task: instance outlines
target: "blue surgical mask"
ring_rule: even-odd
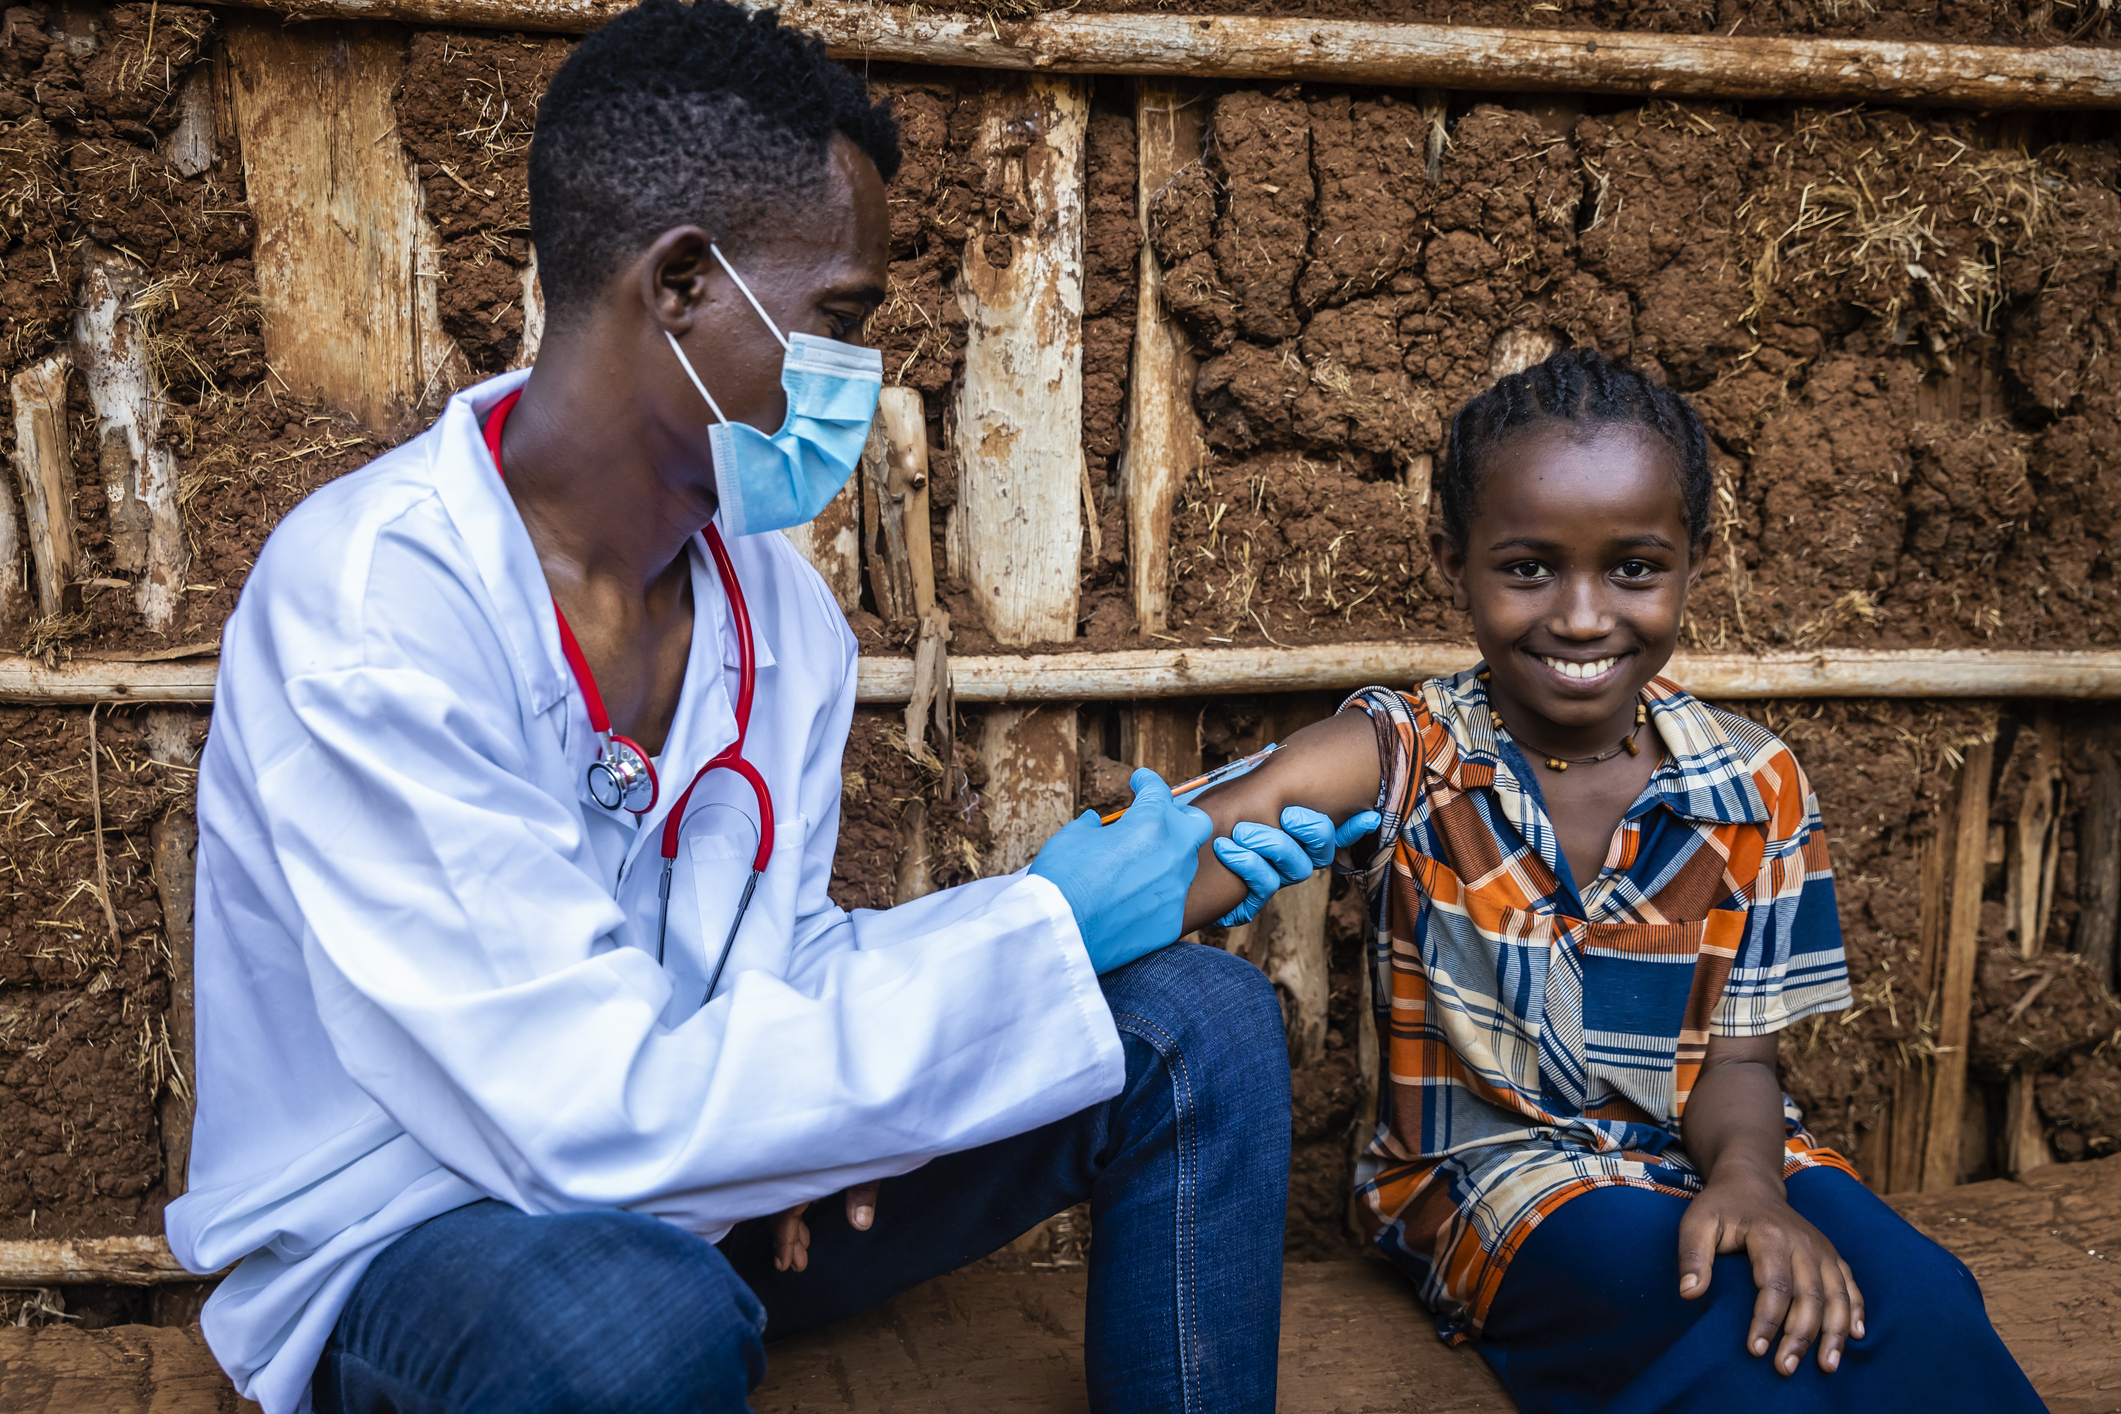
[[[813,519],[837,495],[859,463],[881,394],[881,352],[803,333],[784,336],[717,248],[709,248],[784,349],[782,380],[788,407],[782,428],[770,437],[750,425],[727,420],[672,334],[665,333],[684,370],[718,421],[709,432],[720,511],[726,533],[739,536],[787,528]]]

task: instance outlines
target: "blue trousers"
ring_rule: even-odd
[[[1216,949],[1180,944],[1156,952],[1102,979],[1126,1056],[1126,1083],[1117,1097],[1018,1137],[940,1159],[882,1185],[872,1230],[852,1230],[838,1196],[811,1206],[808,1271],[775,1273],[768,1222],[740,1224],[718,1247],[652,1218],[614,1210],[534,1217],[489,1200],[437,1217],[388,1246],[359,1281],[321,1360],[312,1388],[318,1414],[740,1411],[765,1369],[767,1343],[836,1321],[996,1250],[1044,1219],[1087,1198],[1094,1214],[1085,1363],[1091,1408],[1101,1411],[1272,1411],[1290,1131],[1290,1074],[1274,990],[1250,964]]]
[[[1794,1375],[1780,1376],[1768,1356],[1752,1357],[1744,1345],[1757,1291],[1744,1253],[1717,1257],[1707,1295],[1691,1302],[1678,1297],[1678,1228],[1688,1200],[1631,1188],[1600,1189],[1568,1200],[1530,1234],[1503,1277],[1478,1347],[1527,1414],[1587,1414],[1597,1410],[1726,1414],[1745,1410],[1808,1411],[2041,1414],[2045,1407],[1989,1323],[1977,1284],[1968,1269],[1847,1174],[1824,1168],[1801,1171],[1787,1182],[1790,1205],[1829,1238],[1850,1266],[1864,1299],[1866,1336],[1849,1342],[1835,1374],[1821,1373],[1809,1349]]]

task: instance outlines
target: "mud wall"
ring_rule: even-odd
[[[1504,367],[1561,342],[1594,344],[1689,392],[1710,420],[1719,477],[1717,558],[1691,611],[1687,640],[1705,648],[2115,645],[2112,545],[2121,492],[2121,416],[2111,364],[2121,211],[2114,132],[2101,123],[1659,104],[1502,103],[1328,87],[1201,88],[1209,138],[1200,161],[1158,194],[1147,238],[1202,365],[1195,400],[1212,456],[1173,518],[1174,615],[1168,635],[1140,635],[1123,582],[1127,545],[1119,478],[1140,253],[1132,85],[1096,83],[1085,168],[1084,449],[1100,550],[1086,541],[1077,638],[1060,649],[1465,635],[1428,566],[1428,470],[1452,407]],[[0,377],[65,345],[89,242],[140,261],[194,563],[176,630],[145,635],[108,557],[110,504],[89,436],[73,443],[84,580],[68,613],[1,627],[7,646],[55,661],[172,650],[213,639],[265,534],[295,500],[393,441],[287,397],[265,364],[240,163],[211,11],[122,5],[108,10],[8,9],[0,40]],[[146,832],[183,799],[185,771],[145,760],[133,716],[99,719],[106,860],[119,927],[115,944],[95,886],[83,712],[19,712],[6,733],[13,884],[0,945],[0,1129],[33,1137],[0,1166],[0,1234],[151,1230],[158,1210],[168,970]],[[1920,907],[1917,848],[1934,830],[1963,741],[2001,721],[1996,822],[2010,820],[2024,707],[1840,701],[1747,707],[1793,743],[1820,790],[1834,842],[1859,1007],[1787,1038],[1785,1074],[1825,1139],[1862,1155],[1894,1072],[1934,1029],[1903,977]],[[526,151],[540,93],[572,42],[547,36],[408,31],[396,114],[438,238],[441,318],[477,376],[518,364],[529,352]],[[891,294],[871,329],[892,379],[922,391],[929,416],[933,558],[945,567],[957,475],[948,412],[965,342],[955,277],[970,235],[1028,219],[967,155],[995,76],[877,66],[870,77],[902,121],[908,158],[892,188]],[[2110,1149],[2121,1113],[2112,1010],[2095,980],[2058,970],[2026,1007],[2027,969],[2007,958],[1996,870],[1976,998],[1975,1107],[1994,1105],[2010,1065],[2039,1069],[2039,1100],[2062,1157]],[[836,896],[849,907],[893,901],[908,805],[928,809],[928,888],[981,873],[989,844],[977,753],[961,745],[955,779],[906,740],[899,711],[863,708],[850,745]],[[1357,1114],[1358,902],[1341,889],[1328,918],[1333,967],[1327,1055],[1299,1076],[1291,1251],[1319,1256],[1340,1244],[1350,1132]],[[2061,8],[1641,7],[1455,10],[1459,21],[2022,39],[2074,23]],[[1084,711],[1080,806],[1117,803],[1125,707]],[[1191,703],[1207,765],[1250,748],[1288,703]],[[184,177],[167,154],[182,95],[196,83],[221,123],[211,165]],[[2088,752],[2115,741],[2112,711],[2064,714],[2071,802],[2087,800]],[[2077,890],[2074,803],[2065,818],[2048,957],[2065,955]],[[868,654],[904,653],[913,627],[864,605],[850,616]],[[993,647],[968,592],[945,576],[956,654]]]

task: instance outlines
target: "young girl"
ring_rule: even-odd
[[[1469,611],[1483,666],[1407,694],[1368,688],[1243,777],[1200,798],[1222,832],[1300,803],[1341,818],[1374,805],[1384,820],[1369,878],[1376,931],[1370,961],[1384,1084],[1379,1126],[1357,1176],[1373,1240],[1418,1284],[1445,1337],[1479,1346],[1525,1410],[1891,1409],[2037,1411],[2042,1405],[1989,1324],[1971,1273],[1865,1190],[1845,1158],[1816,1144],[1776,1081],[1777,1036],[1796,1021],[1851,1004],[1826,846],[1812,789],[1785,745],[1754,722],[1705,706],[1662,677],[1708,547],[1711,478],[1702,423],[1684,398],[1592,352],[1569,351],[1495,385],[1456,414],[1438,488],[1445,528],[1432,548],[1458,608]],[[1187,905],[1189,928],[1223,914],[1245,890],[1206,856]]]

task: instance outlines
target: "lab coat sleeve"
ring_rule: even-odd
[[[1017,876],[985,881],[875,916],[875,947],[834,948],[795,982],[754,971],[675,1028],[660,1024],[669,985],[652,956],[616,941],[622,918],[604,883],[573,864],[578,811],[532,783],[529,737],[510,702],[474,701],[433,672],[370,660],[287,679],[284,716],[295,725],[255,777],[271,848],[300,913],[305,957],[320,1016],[343,1066],[435,1159],[490,1195],[530,1212],[629,1206],[711,1234],[733,1222],[1051,1122],[1117,1091],[1124,1071],[1118,1038],[1064,901],[1046,881]]]

